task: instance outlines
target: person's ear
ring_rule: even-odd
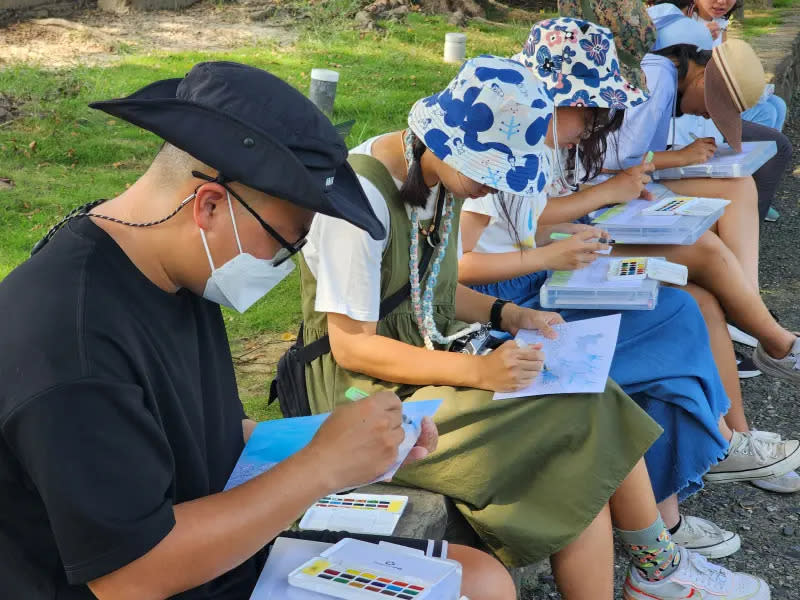
[[[193,207],[193,218],[198,227],[204,230],[208,230],[213,228],[219,219],[230,220],[227,196],[227,191],[222,185],[212,182],[202,184],[198,187],[195,193],[196,195]]]

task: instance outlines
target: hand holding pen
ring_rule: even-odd
[[[633,199],[640,198],[649,200],[653,199],[652,194],[645,188],[652,180],[651,173],[656,169],[653,163],[654,153],[650,150],[644,157],[641,163],[620,172],[616,177],[612,179],[619,187],[619,197],[621,202],[627,202]]]
[[[716,140],[712,137],[708,137],[700,138],[691,132],[689,135],[693,139],[692,143],[677,151],[682,155],[686,165],[703,164],[712,158],[717,151]]]
[[[574,234],[570,234],[555,232],[550,236],[555,242],[546,246],[541,249],[542,253],[546,255],[544,261],[546,269],[557,270],[575,270],[582,269],[596,260],[599,255],[598,252],[605,253],[615,241],[606,237],[598,237],[596,228],[589,228]]]

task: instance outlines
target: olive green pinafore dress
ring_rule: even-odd
[[[543,560],[575,539],[593,520],[662,429],[610,379],[604,393],[543,396],[494,401],[490,391],[442,386],[414,386],[390,383],[341,368],[329,352],[306,367],[306,382],[313,414],[332,410],[336,404],[347,402],[344,393],[352,385],[370,393],[392,389],[405,401],[440,398],[444,400],[435,417],[440,437],[437,451],[422,461],[401,469],[393,481],[441,493],[452,498],[471,526],[507,566],[519,566]],[[385,196],[391,219],[388,244],[381,260],[381,299],[385,299],[408,281],[410,222],[392,177],[379,161],[367,155],[351,155],[350,161],[356,172],[370,180]],[[449,243],[434,292],[435,322],[445,336],[465,326],[455,318],[455,294],[457,283],[457,236],[460,207],[458,203]],[[327,315],[314,310],[316,281],[304,261],[300,260],[305,343],[310,343],[327,333]],[[377,333],[415,346],[424,346],[408,299],[377,325]]]

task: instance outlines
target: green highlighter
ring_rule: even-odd
[[[550,239],[553,240],[557,240],[555,241],[568,239],[573,236],[571,234],[558,232],[554,232],[550,234]]]
[[[369,395],[365,392],[355,387],[350,387],[345,391],[345,396],[348,400],[355,401],[363,399],[368,397]],[[402,422],[405,424],[411,424],[411,419],[407,415],[403,414],[402,417]]]
[[[367,393],[355,387],[351,387],[346,390],[345,396],[348,400],[355,401],[368,397]]]

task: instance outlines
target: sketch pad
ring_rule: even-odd
[[[558,324],[552,327],[558,332],[558,338],[554,340],[545,338],[535,331],[527,330],[520,330],[515,338],[529,345],[541,343],[546,367],[530,385],[520,391],[505,393],[496,392],[493,397],[495,400],[544,395],[575,393],[599,393],[605,389],[618,336],[621,315],[619,313],[606,316]]]
[[[736,153],[728,144],[719,145],[713,158],[706,163],[658,170],[653,172],[653,179],[678,179],[699,177],[722,178],[728,178],[750,176],[777,153],[777,146],[775,140],[765,141],[742,142],[742,153]]]

